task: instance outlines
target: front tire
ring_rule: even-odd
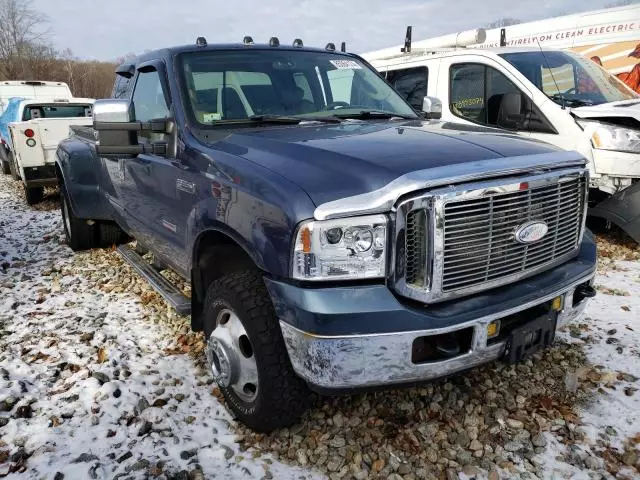
[[[26,201],[28,205],[33,205],[38,203],[43,200],[44,194],[44,187],[25,187],[25,195]]]
[[[204,327],[207,340],[207,359],[213,375],[230,408],[241,422],[257,432],[269,432],[278,428],[286,427],[296,422],[308,406],[309,391],[304,381],[296,375],[291,364],[274,309],[260,272],[254,270],[231,273],[213,282],[208,288],[204,303]]]
[[[75,251],[80,251],[99,247],[97,224],[89,225],[85,220],[75,217],[64,185],[60,184],[61,202],[61,209],[63,222],[63,226],[67,242],[70,248]]]

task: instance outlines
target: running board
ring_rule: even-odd
[[[176,311],[179,315],[188,316],[191,312],[191,301],[174,285],[165,278],[137,253],[127,245],[119,245],[117,250],[124,260],[127,263],[155,289]]]

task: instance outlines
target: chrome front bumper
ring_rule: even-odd
[[[323,390],[342,390],[418,382],[447,376],[497,359],[503,356],[507,347],[506,340],[488,344],[487,327],[492,322],[551,300],[558,296],[563,296],[563,310],[558,313],[557,329],[582,315],[588,299],[584,299],[573,306],[574,293],[577,286],[593,280],[595,274],[591,274],[551,294],[511,309],[496,314],[446,328],[379,334],[340,336],[324,336],[308,333],[292,326],[284,321],[280,323],[290,359],[296,373],[313,387]],[[455,357],[440,361],[416,364],[411,361],[412,344],[416,338],[453,332],[472,327],[473,331],[470,350]]]

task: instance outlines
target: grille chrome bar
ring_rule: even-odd
[[[393,271],[395,287],[400,294],[427,303],[431,303],[474,293],[517,281],[553,267],[568,260],[577,254],[584,230],[588,184],[588,173],[583,167],[539,174],[534,176],[471,184],[440,189],[410,198],[399,205],[395,231],[405,248],[402,260],[396,257]],[[515,231],[528,222],[544,221],[549,231],[538,241],[526,245],[515,240]],[[406,267],[406,272],[396,267],[401,263]]]

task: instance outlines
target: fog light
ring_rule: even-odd
[[[558,312],[562,311],[563,303],[563,297],[561,296],[557,296],[559,297],[554,298],[551,306],[552,310]]]
[[[501,321],[497,320],[492,322],[487,326],[487,336],[489,339],[494,337],[498,335],[499,333],[500,326],[500,322]]]

